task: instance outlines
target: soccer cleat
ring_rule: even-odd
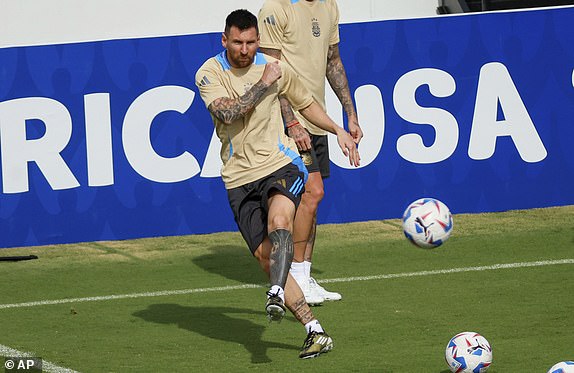
[[[317,283],[315,279],[311,276],[309,279],[309,285],[310,293],[321,297],[326,301],[337,301],[342,299],[342,295],[340,293],[327,291],[327,290]]]
[[[284,316],[286,310],[284,302],[278,293],[273,293],[267,292],[268,297],[265,308],[266,310],[267,316],[270,322],[275,321],[280,322]]]
[[[310,306],[316,306],[321,305],[324,301],[325,300],[321,294],[319,292],[311,290],[310,283],[308,280],[303,280],[301,284],[299,281],[297,281],[302,291],[305,298],[306,303]]]
[[[312,331],[308,333],[303,345],[299,357],[303,359],[312,358],[316,357],[323,353],[329,352],[333,347],[333,342],[331,337],[327,334],[323,332],[318,332]]]

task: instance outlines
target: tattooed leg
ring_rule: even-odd
[[[276,229],[268,234],[272,245],[269,257],[269,272],[271,285],[278,285],[284,288],[286,283],[294,252],[293,247],[293,241],[291,233],[285,229]]]
[[[315,242],[316,232],[317,219],[316,218],[316,210],[312,222],[311,229],[307,242],[304,244],[306,244],[304,256],[304,261],[312,262],[312,256]]]
[[[297,283],[291,275],[289,275],[287,281],[285,292],[286,305],[293,314],[298,321],[304,325],[311,321],[315,319],[311,309],[306,302],[303,294]]]

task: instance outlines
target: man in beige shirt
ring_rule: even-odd
[[[325,109],[325,77],[339,99],[347,116],[349,131],[357,145],[363,135],[358,123],[356,111],[351,96],[345,71],[339,52],[339,11],[335,0],[266,0],[259,13],[259,27],[261,34],[260,50],[264,53],[286,62],[297,74],[312,93],[315,100]],[[295,220],[294,239],[295,243],[294,258],[291,269],[292,274],[302,289],[307,302],[312,305],[318,304],[325,300],[341,300],[341,294],[328,291],[318,284],[311,275],[311,262],[315,239],[317,208],[324,195],[323,178],[329,177],[329,154],[326,132],[309,121],[283,98],[281,104],[283,116],[289,136],[296,140],[297,145],[305,160],[309,176]]]
[[[280,95],[286,97],[292,107],[317,126],[336,135],[340,146],[352,165],[359,166],[358,150],[350,135],[331,120],[291,69],[282,62],[256,52],[259,46],[259,35],[256,16],[245,10],[236,10],[227,16],[225,31],[222,36],[223,52],[207,60],[196,73],[196,84],[213,120],[217,134],[222,144],[221,157],[223,164],[221,174],[228,193],[228,198],[237,224],[252,253],[269,277],[271,288],[267,293],[266,312],[271,321],[280,321],[284,315],[286,306],[306,328],[307,336],[299,356],[303,358],[314,357],[332,349],[333,343],[309,308],[297,283],[288,272],[293,258],[293,220],[303,191],[307,173],[293,140],[285,135],[279,100]]]

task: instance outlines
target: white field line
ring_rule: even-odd
[[[195,293],[217,292],[246,289],[261,288],[265,288],[267,285],[259,284],[245,284],[243,285],[175,290],[113,295],[78,298],[70,298],[55,300],[47,300],[8,304],[0,304],[0,309],[21,308],[49,305],[102,301],[139,298],[194,294]],[[411,277],[428,276],[448,274],[468,272],[477,272],[493,270],[525,268],[570,264],[574,264],[574,259],[563,259],[559,260],[552,260],[529,262],[523,262],[504,264],[497,264],[486,266],[466,267],[436,270],[365,276],[330,279],[324,279],[319,282],[323,283],[352,282],[390,279]]]
[[[0,344],[0,356],[9,357],[17,357],[21,358],[32,357],[39,357],[33,353],[29,352],[20,351]],[[42,372],[59,373],[79,373],[74,370],[58,366],[46,360],[42,360]]]
[[[88,302],[103,301],[121,299],[139,298],[178,295],[183,295],[196,293],[213,292],[258,288],[264,287],[263,285],[249,284],[242,285],[206,288],[187,289],[177,290],[171,290],[151,292],[113,295],[78,298],[70,298],[55,300],[49,300],[10,304],[0,304],[0,309],[33,307],[36,306],[62,304]]]
[[[574,264],[574,259],[562,259],[560,260],[553,260],[529,262],[523,262],[504,264],[497,264],[486,266],[467,267],[438,270],[421,271],[417,272],[404,273],[380,275],[367,276],[351,277],[340,279],[327,279],[319,281],[322,283],[328,283],[347,282],[362,281],[401,278],[408,277],[427,276],[468,272],[475,272],[504,269],[510,269],[536,267],[569,264]]]

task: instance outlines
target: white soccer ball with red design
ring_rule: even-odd
[[[556,364],[549,369],[547,373],[574,373],[574,361],[563,361],[561,362]]]
[[[453,227],[453,220],[450,211],[446,205],[437,199],[431,198],[421,198],[408,206],[403,215],[402,221],[404,234],[414,245],[424,248],[432,248],[440,246],[450,237]]]
[[[473,332],[464,332],[458,334],[451,339],[447,345],[445,353],[445,358],[451,372],[458,373],[486,373],[492,362],[492,350],[488,341],[480,334]]]

